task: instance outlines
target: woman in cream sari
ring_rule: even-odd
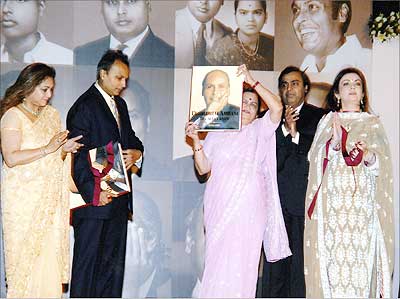
[[[69,261],[68,254],[69,250],[68,235],[69,206],[67,189],[69,168],[63,165],[67,153],[77,151],[82,145],[76,142],[81,136],[67,140],[68,131],[61,131],[61,123],[59,113],[48,104],[53,94],[55,70],[51,67],[41,63],[35,63],[24,68],[14,84],[7,89],[1,107],[1,147],[4,162],[2,172],[1,193],[2,215],[4,234],[6,276],[7,282],[7,297],[12,298],[19,297],[48,298],[62,297],[62,283],[68,283],[69,275],[68,269]]]
[[[306,200],[306,217],[304,241],[306,289],[306,296],[314,298],[368,298],[391,297],[394,251],[393,195],[391,158],[387,138],[379,118],[368,112],[368,100],[365,79],[360,70],[349,68],[341,71],[336,77],[328,97],[329,106],[333,111],[321,119],[309,154],[310,162],[309,181]]]

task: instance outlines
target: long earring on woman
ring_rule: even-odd
[[[360,103],[360,107],[361,111],[364,111],[365,106],[364,103],[363,99],[361,99]]]
[[[340,110],[340,98],[336,96],[337,102],[337,109]]]

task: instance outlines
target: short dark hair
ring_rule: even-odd
[[[100,71],[104,69],[107,73],[116,60],[118,60],[125,64],[129,69],[129,63],[128,56],[124,54],[121,50],[116,50],[110,49],[105,52],[101,58],[97,66],[97,80],[100,79]]]
[[[361,101],[360,106],[361,111],[365,112],[369,112],[369,101],[367,88],[366,81],[364,74],[359,69],[352,67],[346,68],[342,70],[337,74],[335,78],[332,86],[326,98],[326,101],[330,110],[335,111],[339,111],[342,107],[342,100],[338,103],[335,96],[335,93],[339,93],[339,84],[344,75],[351,73],[357,74],[360,78],[362,82],[362,86],[364,95],[364,97]]]
[[[352,15],[352,10],[351,1],[349,0],[331,0],[332,10],[332,19],[335,20],[338,18],[340,8],[341,8],[343,4],[346,4],[348,6],[349,10],[346,21],[344,23],[342,28],[342,32],[343,34],[346,33],[350,24],[351,19]]]
[[[266,0],[259,0],[260,3],[265,13],[266,13],[266,6],[267,8]],[[240,1],[241,0],[235,0],[234,3],[234,9],[235,13],[236,13],[238,5]],[[244,1],[246,0],[242,0]]]
[[[311,83],[309,78],[305,71],[301,71],[298,67],[294,66],[287,66],[280,74],[278,80],[278,87],[281,88],[283,82],[283,76],[293,72],[297,72],[300,73],[303,81],[303,85],[305,89],[305,95],[307,95],[310,90],[310,87]]]

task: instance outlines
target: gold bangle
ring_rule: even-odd
[[[202,150],[203,148],[203,147],[201,144],[200,147],[196,149],[193,149],[194,152],[198,152]]]
[[[44,148],[42,147],[40,147],[41,157],[45,157],[46,156],[46,152]]]
[[[44,157],[45,156],[49,154],[49,153],[46,148],[46,146],[42,147],[41,148],[42,156]]]
[[[341,149],[341,143],[340,142],[338,143],[337,144],[333,146],[333,150],[338,151]]]
[[[366,166],[370,166],[374,164],[376,161],[376,157],[375,153],[371,153],[373,154],[370,154],[370,157],[367,157],[367,155],[365,155],[364,162]],[[369,152],[367,153],[369,154]]]

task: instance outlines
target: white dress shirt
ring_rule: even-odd
[[[103,97],[107,104],[114,117],[117,122],[118,123],[119,123],[118,114],[115,113],[113,107],[113,105],[116,105],[115,102],[113,104],[112,101],[115,101],[109,94],[104,91],[98,83],[98,81],[96,81],[95,86],[99,91]]]
[[[118,113],[115,113],[113,107],[113,105],[116,105],[115,101],[114,103],[114,104],[110,101],[114,101],[116,100],[115,99],[105,92],[98,83],[98,81],[96,81],[95,86],[99,91],[103,97],[106,102],[116,121],[119,126],[119,117]],[[139,168],[141,167],[142,159],[143,159],[143,155],[141,155],[139,159],[135,162],[135,165]]]
[[[197,36],[199,29],[202,23],[197,20],[192,14],[186,6],[187,13],[193,34],[192,33],[193,39],[193,45],[195,45],[196,44]],[[205,31],[209,33],[212,32],[212,24],[213,18],[206,23],[205,24]]]
[[[50,64],[58,64],[73,65],[73,54],[72,50],[63,47],[54,43],[47,41],[44,35],[40,31],[39,33],[40,37],[38,42],[34,48],[24,54],[23,62],[26,63],[40,62]],[[16,62],[9,55],[6,48],[4,44],[0,47],[0,62]]]
[[[123,43],[120,42],[117,38],[112,35],[110,37],[110,49],[116,49],[121,44],[123,44],[127,46],[123,51],[123,53],[127,55],[129,58],[135,54],[139,48],[143,41],[147,36],[149,32],[149,26],[146,26],[145,30],[141,33],[135,37]]]
[[[328,73],[332,75],[332,82],[334,77],[339,71],[347,67],[355,67],[361,69],[368,78],[370,76],[369,72],[372,61],[372,53],[371,49],[363,48],[356,35],[351,35],[346,37],[346,41],[336,52],[332,54],[327,56],[326,61],[325,67],[319,72],[316,63],[316,58],[314,55],[310,54],[305,57],[301,66],[301,70],[306,70],[307,73],[320,73]]]

